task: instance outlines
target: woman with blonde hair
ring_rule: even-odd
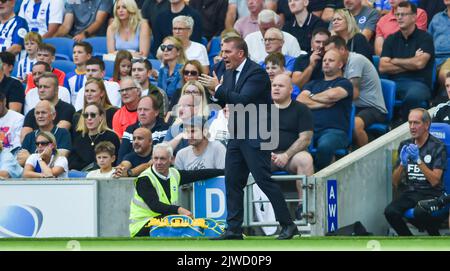
[[[206,119],[209,119],[210,115],[210,110],[205,89],[201,83],[195,80],[191,80],[187,82],[186,82],[181,91],[181,95],[193,95],[195,99],[195,103],[194,105],[197,111],[197,115],[201,116]]]
[[[158,86],[166,92],[169,99],[171,99],[178,88],[181,88],[182,84],[182,79],[180,71],[182,67],[187,61],[185,53],[181,42],[177,37],[169,36],[164,38],[163,42],[160,46],[162,53],[162,61],[164,66],[160,68],[159,73],[158,82]]]
[[[85,171],[93,169],[96,167],[95,158],[95,145],[100,142],[105,141],[111,142],[118,151],[121,142],[115,132],[108,128],[106,121],[106,113],[103,107],[96,103],[88,103],[85,107],[78,123],[75,135],[73,137],[72,146],[72,150],[69,157],[69,168],[77,170]]]
[[[114,115],[118,108],[113,106],[110,101],[108,97],[106,88],[103,80],[101,79],[91,77],[91,78],[87,79],[85,86],[84,99],[84,104],[83,102],[84,108],[88,104],[92,103],[96,103],[100,105],[106,112],[106,121],[108,128],[112,129],[112,120]],[[79,122],[82,111],[81,109],[74,114],[72,123],[77,124],[76,127],[84,125],[79,123]]]
[[[58,155],[56,139],[53,134],[49,132],[45,131],[40,131],[37,135],[35,140],[36,148],[36,153],[30,155],[26,160],[22,177],[25,178],[52,178],[56,177],[67,178],[68,176],[68,163],[67,158],[62,155]]]
[[[355,19],[349,11],[345,9],[339,9],[335,11],[331,22],[332,24],[332,32],[347,41],[347,49],[351,52],[362,54],[372,62],[373,62],[372,57],[374,53],[373,48],[368,42],[364,35],[360,31]]]
[[[133,57],[142,57],[147,58],[149,53],[150,45],[150,29],[145,19],[143,19],[136,3],[135,0],[117,0],[114,5],[114,18],[112,23],[107,30],[107,43],[108,53],[116,53],[120,50],[127,50],[132,52]]]

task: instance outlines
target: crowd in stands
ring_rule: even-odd
[[[340,149],[355,150],[380,135],[367,132],[367,128],[376,122],[395,127],[407,120],[409,111],[416,107],[427,108],[439,104],[439,109],[432,121],[449,122],[450,72],[450,0],[416,1],[397,0],[383,1],[355,0],[114,0],[69,1],[65,0],[7,0],[0,3],[0,178],[16,177],[39,178],[82,176],[101,178],[137,176],[151,165],[152,147],[165,141],[175,150],[174,166],[182,171],[209,168],[224,168],[227,138],[228,108],[218,104],[208,90],[206,74],[220,80],[230,59],[222,58],[221,42],[231,36],[245,39],[250,59],[267,71],[272,84],[272,99],[280,111],[279,126],[280,144],[272,153],[272,169],[308,175],[331,165]],[[389,109],[383,93],[381,79],[392,80],[396,86],[396,110],[393,121],[385,123]],[[71,69],[59,69],[56,63],[63,49],[51,45],[50,38],[64,38],[72,41],[71,53],[64,56],[71,61]],[[87,38],[104,37],[105,57],[95,54],[96,48]],[[190,120],[202,118],[201,127]],[[104,63],[113,59],[111,70]],[[297,191],[301,199],[301,185]]]

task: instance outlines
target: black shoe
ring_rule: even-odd
[[[302,219],[303,205],[304,204],[299,204],[296,209],[295,212],[295,214],[296,220],[300,220]]]
[[[286,240],[291,239],[295,236],[293,235],[300,235],[299,231],[298,231],[297,227],[298,226],[293,223],[291,224],[286,226],[282,226],[281,232],[277,238],[277,240]]]
[[[243,236],[242,233],[235,233],[231,231],[226,231],[225,233],[218,237],[211,238],[211,240],[243,240]]]
[[[440,209],[444,207],[445,205],[444,198],[445,200],[445,195],[438,198],[430,199],[426,200],[422,200],[418,202],[418,206],[419,206],[429,213],[440,210]]]

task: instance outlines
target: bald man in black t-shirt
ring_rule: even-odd
[[[291,100],[292,86],[291,80],[289,76],[285,74],[280,74],[275,77],[272,82],[272,87],[271,94],[275,105],[279,110],[279,134],[279,143],[278,147],[272,154],[271,167],[272,171],[281,170],[287,171],[292,174],[311,176],[314,172],[313,161],[312,156],[306,151],[309,145],[313,134],[313,118],[310,109],[305,105],[299,102]],[[297,179],[297,190],[300,200],[302,199],[302,183]],[[296,218],[301,219],[302,202],[300,201],[296,213]],[[274,114],[271,116],[277,118]]]

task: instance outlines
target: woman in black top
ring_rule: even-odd
[[[373,63],[372,57],[374,53],[373,48],[366,39],[364,35],[361,33],[359,28],[353,16],[349,12],[348,10],[343,9],[339,9],[335,11],[331,22],[332,24],[332,32],[346,40],[347,44],[347,47],[350,52],[354,52],[363,55],[367,58]]]
[[[73,138],[72,147],[73,147],[69,157],[69,169],[82,170],[84,171],[96,168],[95,157],[95,153],[94,149],[96,144],[103,141],[109,141],[116,147],[116,158],[118,154],[117,152],[120,146],[120,141],[115,132],[108,128],[106,124],[105,111],[102,107],[95,103],[88,103],[85,108],[81,116],[76,129],[76,132]]]
[[[112,105],[107,95],[106,88],[102,79],[92,78],[88,78],[85,85],[84,100],[84,106],[90,103],[97,103],[103,107],[106,112],[106,121],[108,128],[112,129],[112,120],[115,113],[118,109]],[[81,109],[74,114],[72,123],[74,124],[72,130],[72,134],[73,136],[78,126],[78,124],[80,119]]]

